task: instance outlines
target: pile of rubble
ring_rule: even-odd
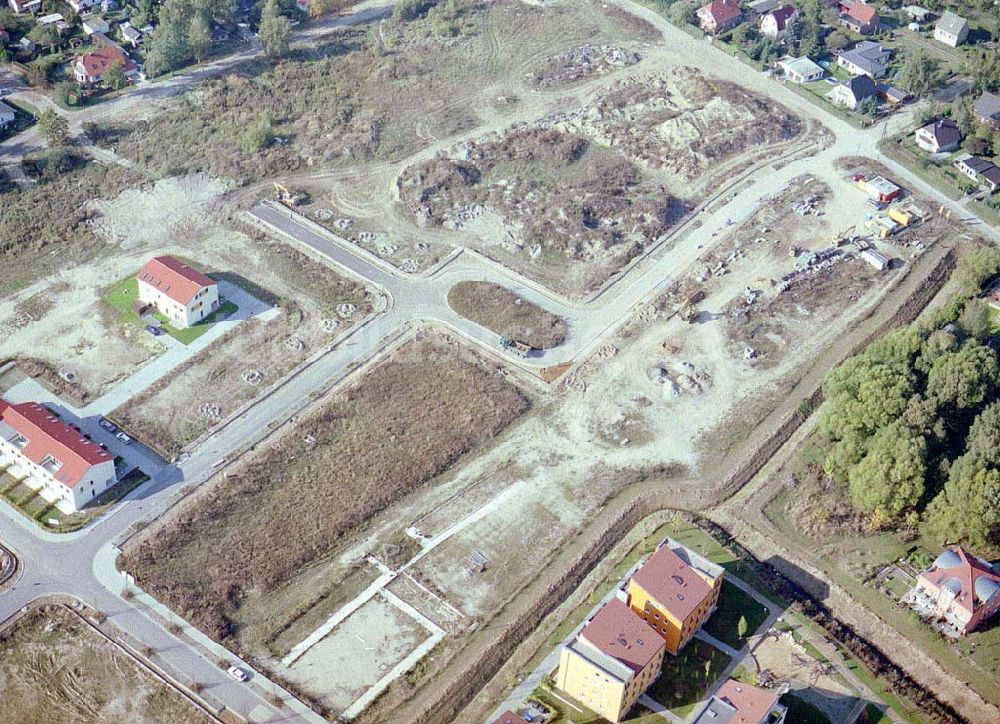
[[[650,367],[647,373],[651,381],[662,386],[662,395],[667,398],[676,398],[683,394],[702,394],[712,383],[712,378],[707,372],[698,369],[690,362],[682,361],[671,365],[664,363],[656,363]]]
[[[599,46],[587,45],[548,58],[539,71],[529,76],[538,88],[548,88],[578,81],[595,75],[607,73],[614,69],[637,65],[642,59],[638,53],[615,46],[603,45]]]
[[[444,216],[443,227],[454,230],[460,230],[468,223],[475,219],[479,218],[484,213],[484,207],[479,204],[465,204],[455,206],[445,212]]]

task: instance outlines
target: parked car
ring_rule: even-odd
[[[118,432],[118,428],[111,422],[105,418],[101,418],[98,423],[100,427],[112,434]]]
[[[127,445],[130,445],[132,442],[132,438],[123,432],[119,431],[116,435],[116,438]]]
[[[147,332],[154,336],[159,336],[164,334],[164,330],[158,326],[151,324],[145,326]]]
[[[248,681],[250,677],[248,672],[236,666],[230,666],[228,669],[228,673],[240,682],[244,682]]]

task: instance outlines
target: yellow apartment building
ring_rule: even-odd
[[[585,626],[573,641],[562,649],[556,680],[557,687],[602,717],[612,722],[620,722],[660,674],[666,644],[623,602],[615,598],[605,604]]]
[[[629,607],[664,639],[667,651],[676,655],[695,634],[716,608],[725,570],[668,537],[633,575],[626,586]]]

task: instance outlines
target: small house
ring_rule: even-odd
[[[13,108],[2,101],[0,101],[0,128],[4,128],[12,123],[16,120],[16,114]]]
[[[722,33],[740,24],[742,15],[737,0],[713,0],[698,10],[696,14],[701,28],[706,32],[712,34]]]
[[[867,76],[862,75],[852,78],[848,82],[837,85],[825,95],[832,103],[855,111],[865,99],[877,96],[877,87],[873,80]]]
[[[98,4],[98,0],[65,0],[68,5],[78,14],[82,14],[94,5]]]
[[[128,22],[123,22],[119,27],[121,35],[124,41],[128,43],[134,48],[138,48],[138,47],[142,41],[143,36],[142,32],[135,28]]]
[[[898,105],[907,102],[912,98],[912,94],[904,90],[890,84],[883,82],[877,83],[877,91],[878,95],[891,105]]]
[[[866,40],[858,43],[852,48],[838,54],[837,65],[844,68],[853,75],[864,75],[875,80],[886,75],[891,57],[891,52],[878,43]]]
[[[990,92],[984,92],[976,101],[973,108],[973,112],[979,122],[989,125],[993,131],[1000,131],[1000,97]]]
[[[138,282],[138,299],[142,304],[152,306],[168,319],[170,324],[180,329],[189,327],[201,321],[219,309],[220,303],[217,283],[213,280],[172,256],[160,256],[151,260],[136,275]]]
[[[904,13],[913,21],[920,23],[925,22],[932,16],[929,10],[919,6],[914,5],[910,5],[903,8]]]
[[[956,123],[950,118],[943,118],[927,124],[916,131],[914,135],[917,146],[926,151],[933,153],[949,152],[958,148],[962,140],[963,136]]]
[[[25,12],[29,12],[35,15],[41,8],[41,0],[8,0],[8,3],[12,10],[17,14],[21,14]]]
[[[766,689],[741,682],[734,679],[728,679],[698,712],[691,724],[782,724],[786,721],[787,707],[779,703],[779,699],[790,688],[787,683],[772,689]]]
[[[945,11],[935,24],[934,39],[944,44],[954,48],[964,43],[968,36],[969,28],[966,19],[950,11]]]
[[[920,615],[937,620],[953,635],[959,636],[972,632],[1000,610],[1000,573],[986,561],[973,555],[960,546],[954,546],[944,550],[927,570],[919,575],[915,586],[905,598]]]
[[[800,84],[817,81],[823,78],[825,74],[824,69],[807,57],[799,58],[785,58],[777,62],[777,66],[783,71],[785,77],[792,82]]]
[[[137,66],[119,47],[112,45],[106,45],[96,50],[79,57],[73,67],[75,80],[82,86],[87,86],[102,83],[107,72],[114,67],[121,67],[126,77],[134,77],[137,71]]]
[[[753,14],[760,16],[768,13],[782,5],[781,0],[754,0],[746,4],[748,11]]]
[[[96,33],[107,34],[110,29],[109,24],[101,17],[94,15],[89,15],[82,19],[82,28],[86,35],[90,36]]]
[[[863,35],[871,34],[877,29],[880,23],[880,16],[874,7],[863,2],[852,2],[848,0],[841,0],[840,5],[841,12],[840,17],[840,22],[853,31]]]
[[[970,179],[980,185],[983,189],[992,194],[1000,187],[1000,167],[985,159],[976,157],[969,154],[964,154],[955,160],[954,164],[957,169]]]
[[[787,25],[797,17],[797,11],[790,5],[786,5],[764,15],[761,21],[761,32],[764,36],[775,38],[784,36],[787,32]]]

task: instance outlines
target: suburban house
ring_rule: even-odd
[[[129,43],[134,48],[138,47],[142,40],[142,32],[137,29],[127,22],[123,22],[119,27],[121,35],[124,41]]]
[[[668,538],[658,548],[639,568],[629,581],[626,588],[628,606],[663,638],[670,653],[677,654],[694,635],[715,609],[722,585],[724,569]]]
[[[969,28],[966,19],[950,11],[945,11],[935,24],[934,39],[953,48],[964,43],[968,36]]]
[[[113,67],[121,67],[127,78],[136,74],[137,66],[119,47],[112,45],[106,45],[96,50],[79,57],[74,64],[74,78],[81,85],[94,85],[103,82],[106,73]]]
[[[902,192],[901,188],[887,179],[881,176],[876,176],[868,178],[858,178],[856,182],[858,187],[872,198],[882,203],[887,203],[899,197]]]
[[[707,33],[719,34],[739,25],[741,21],[741,12],[737,0],[713,0],[696,11],[700,27]]]
[[[788,23],[797,17],[797,12],[793,6],[786,5],[764,15],[761,21],[761,31],[763,35],[774,38],[780,37],[786,35]]]
[[[990,92],[984,92],[976,101],[973,108],[974,114],[979,121],[989,126],[995,131],[1000,131],[1000,97]]]
[[[590,619],[573,641],[562,649],[555,685],[608,721],[619,723],[661,673],[665,647],[663,639],[653,633],[642,620],[622,601],[614,597]]]
[[[845,107],[851,110],[856,110],[865,99],[877,96],[877,88],[875,82],[869,77],[865,75],[859,75],[846,82],[837,85],[825,95],[832,103]]]
[[[216,311],[220,305],[217,282],[171,256],[160,256],[151,260],[137,273],[139,302],[144,305],[151,305],[168,318],[170,324],[177,328],[186,328],[195,324]]]
[[[84,437],[78,430],[62,422],[48,410],[34,402],[11,404],[0,397],[0,467],[6,467],[9,474],[22,479],[24,484],[37,491],[47,501],[57,503],[62,512],[71,513],[77,511],[116,483],[116,475],[113,457],[100,446]]]
[[[746,6],[750,13],[757,15],[763,15],[779,7],[782,3],[778,0],[754,0],[746,4]]]
[[[881,78],[886,74],[891,56],[891,53],[880,44],[875,42],[866,40],[858,43],[851,49],[838,54],[837,62],[838,66],[845,68],[850,74],[858,76],[863,75],[873,79]]]
[[[1000,168],[988,160],[976,157],[969,154],[964,154],[956,159],[954,164],[956,168],[973,181],[977,183],[984,189],[990,193],[995,192],[1000,186]]]
[[[8,4],[15,13],[18,14],[25,12],[37,13],[41,7],[41,0],[8,0]]]
[[[872,34],[880,24],[880,16],[875,8],[863,2],[852,0],[840,0],[839,5],[841,23],[853,31],[863,35]]]
[[[944,624],[952,635],[962,635],[973,631],[1000,609],[1000,573],[986,561],[972,555],[960,546],[953,546],[943,551],[928,569],[921,573],[913,590],[906,597],[918,612],[935,619]]]
[[[96,0],[66,0],[66,3],[78,14],[82,13],[92,6],[98,4]]]
[[[891,105],[895,105],[903,103],[911,99],[912,95],[906,91],[890,84],[883,82],[876,83],[877,94]]]
[[[787,708],[777,702],[788,688],[787,683],[775,689],[766,689],[728,679],[693,720],[693,724],[707,724],[711,722],[715,724],[731,723],[748,724],[784,724],[787,712]]]
[[[903,8],[904,13],[913,21],[920,22],[926,22],[931,15],[929,10],[919,6],[914,5],[910,5]]]
[[[822,79],[825,75],[824,69],[816,63],[807,57],[793,58],[788,57],[778,61],[777,65],[783,72],[785,77],[792,82],[800,84],[804,83],[813,82]]]
[[[17,117],[13,108],[2,101],[0,101],[0,129],[14,122]]]
[[[915,143],[922,149],[931,153],[936,153],[952,151],[958,148],[962,140],[963,136],[956,123],[951,118],[943,118],[932,122],[918,129],[915,133]]]
[[[82,19],[81,25],[86,35],[90,36],[96,33],[106,34],[110,28],[107,22],[99,16],[91,15]]]
[[[505,710],[500,716],[491,722],[491,724],[530,724],[527,720],[515,713],[509,710]]]

